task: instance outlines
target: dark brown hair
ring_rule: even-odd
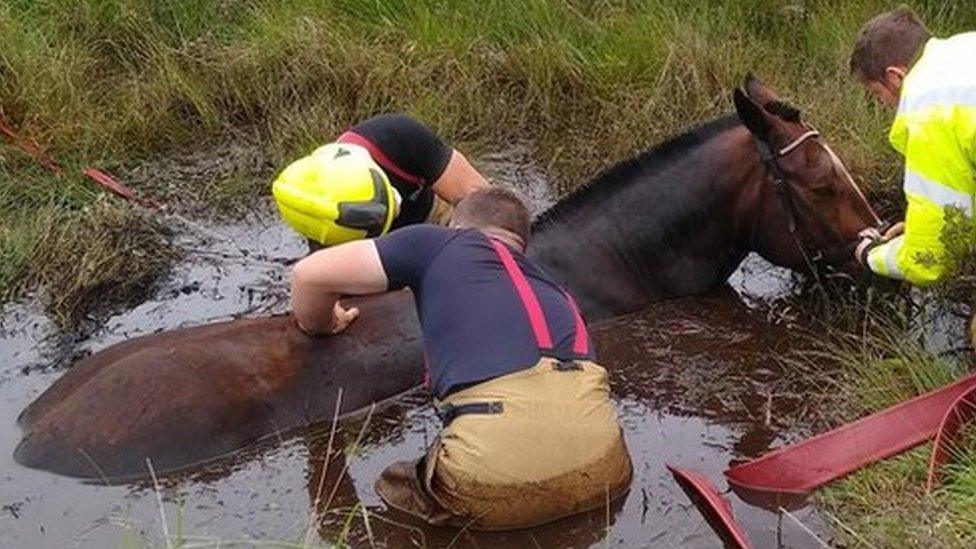
[[[903,5],[895,9],[881,14],[866,23],[858,35],[850,60],[850,73],[861,80],[874,81],[881,81],[888,66],[910,67],[919,52],[931,35],[923,23],[910,7]]]
[[[461,200],[455,207],[452,219],[452,224],[466,228],[479,228],[496,227],[510,231],[522,238],[523,242],[528,243],[530,228],[530,214],[523,200],[513,191],[498,186],[491,186],[476,191]]]

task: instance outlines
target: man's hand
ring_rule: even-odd
[[[873,247],[881,242],[879,239],[869,236],[863,236],[857,245],[854,252],[854,256],[857,262],[863,267],[868,267],[867,262],[867,254]]]
[[[886,231],[882,237],[883,241],[887,241],[892,239],[903,234],[905,229],[905,224],[903,221],[897,223],[892,226]]]
[[[346,310],[337,304],[340,295],[357,295],[384,292],[388,285],[386,275],[374,243],[370,240],[360,240],[318,251],[297,263],[293,269],[292,288],[292,308],[297,323],[306,334],[313,336],[341,332],[359,315],[359,309]]]
[[[343,308],[337,300],[333,308],[332,319],[331,334],[337,334],[343,331],[359,316],[360,312],[359,308],[354,307],[347,309]]]
[[[863,267],[868,267],[867,260],[867,255],[871,248],[872,248],[886,240],[875,228],[871,227],[861,231],[858,235],[860,239],[854,251],[854,259]],[[893,227],[888,232],[895,228]]]

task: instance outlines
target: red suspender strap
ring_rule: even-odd
[[[553,345],[551,336],[541,307],[536,296],[524,275],[506,246],[499,241],[489,238],[492,245],[503,265],[519,296],[527,315],[538,345],[540,349],[552,349]],[[575,329],[573,351],[576,355],[583,356],[588,355],[588,335],[585,323],[573,298],[568,292],[562,290],[574,317]]]
[[[400,178],[419,187],[424,186],[424,179],[416,175],[410,173],[401,168],[394,162],[375,144],[370,140],[352,131],[347,131],[338,138],[337,142],[361,146],[367,150],[372,158],[383,168]]]
[[[536,296],[521,270],[520,270],[511,254],[505,245],[493,239],[489,239],[495,251],[502,263],[517,292],[529,319],[538,347],[542,349],[552,349],[553,345],[550,333],[541,307]]]
[[[588,354],[588,335],[585,323],[573,298],[564,288],[563,293],[572,311],[575,322],[575,330],[573,352],[579,355],[583,356]]]

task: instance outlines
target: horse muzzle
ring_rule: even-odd
[[[866,272],[866,268],[855,258],[855,251],[860,242],[865,238],[871,238],[877,240],[882,240],[883,236],[894,224],[889,221],[882,221],[876,226],[863,229],[850,239],[824,248],[820,255],[824,263],[854,277],[858,277]]]

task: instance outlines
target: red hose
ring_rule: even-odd
[[[59,176],[64,174],[64,168],[52,159],[46,153],[33,138],[21,136],[0,113],[0,133],[4,134],[10,142],[16,146],[50,172]],[[83,168],[82,174],[114,193],[126,199],[131,200],[149,208],[158,208],[158,203],[151,199],[139,197],[128,187],[120,183],[112,176],[101,170],[93,168]]]
[[[823,434],[792,445],[788,445],[752,461],[728,469],[725,474],[732,485],[754,491],[794,494],[803,494],[874,462],[905,451],[936,436],[946,413],[961,396],[976,387],[976,376],[969,376],[949,385]]]
[[[970,387],[968,391],[957,398],[945,414],[940,424],[931,455],[926,485],[926,492],[930,492],[939,481],[942,467],[951,457],[951,449],[958,440],[964,426],[976,418],[976,387]]]
[[[802,496],[821,486],[877,461],[905,451],[935,437],[926,488],[929,492],[939,480],[941,467],[949,460],[951,447],[958,439],[965,425],[976,419],[976,373],[948,385],[815,437],[776,450],[749,462],[732,467],[724,472],[730,484],[742,500],[762,506],[768,501],[774,501],[776,509],[792,498]],[[732,514],[729,504],[702,474],[669,466],[670,471],[727,547],[739,548],[748,547],[748,541]]]
[[[751,546],[746,535],[733,516],[731,507],[727,500],[720,495],[716,489],[706,477],[696,471],[667,465],[667,467],[692,502],[703,515],[708,523],[723,542],[727,549],[749,549]]]

